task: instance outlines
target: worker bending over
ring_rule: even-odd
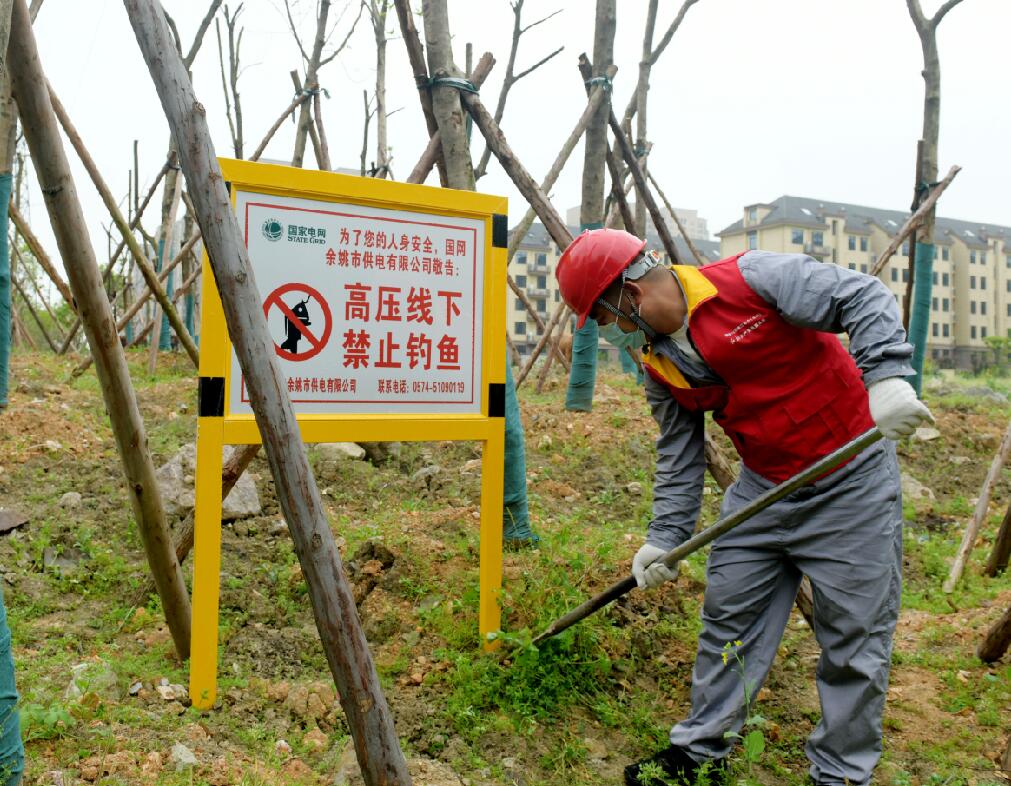
[[[563,299],[576,314],[578,328],[590,317],[614,346],[642,349],[648,400],[659,429],[653,515],[645,543],[634,556],[632,573],[639,587],[655,587],[677,576],[658,560],[691,535],[700,510],[704,471],[704,411],[711,411],[743,459],[739,478],[726,492],[721,510],[724,517],[876,425],[890,441],[911,434],[917,425],[933,418],[903,377],[912,375],[911,354],[894,297],[878,279],[801,255],[750,251],[703,267],[663,266],[643,241],[621,230],[584,231],[562,254],[556,273]],[[718,772],[745,717],[745,685],[756,696],[776,655],[803,574],[811,579],[814,603],[814,632],[822,651],[816,675],[823,716],[806,744],[812,782],[818,786],[867,785],[881,752],[882,719],[894,629],[900,604],[902,519],[899,470],[893,443],[879,441],[842,466],[774,504],[714,542],[709,559],[689,717],[672,727],[669,747],[625,769],[626,785],[647,786],[661,781],[638,778],[643,764],[653,761],[669,777],[691,783],[705,761]],[[735,647],[743,673],[725,664],[725,644]],[[849,335],[849,353],[833,333]]]

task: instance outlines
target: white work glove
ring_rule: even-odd
[[[912,435],[917,426],[925,422],[934,422],[934,418],[927,407],[917,398],[914,389],[901,377],[891,377],[874,382],[868,388],[870,414],[885,438],[895,440]]]
[[[638,551],[633,559],[632,574],[639,588],[655,588],[668,581],[676,579],[678,572],[678,567],[670,568],[658,561],[666,554],[667,550],[645,543]]]

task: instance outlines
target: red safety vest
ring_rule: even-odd
[[[673,266],[686,294],[691,338],[702,359],[726,384],[692,388],[671,360],[643,351],[644,366],[651,377],[668,388],[680,405],[692,410],[714,410],[714,419],[734,443],[746,467],[776,483],[784,481],[873,426],[862,376],[850,355],[834,335],[789,324],[746,283],[738,267],[739,255],[703,267]]]

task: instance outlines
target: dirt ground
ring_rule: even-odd
[[[136,597],[147,567],[122,484],[121,468],[96,381],[90,372],[69,388],[63,381],[74,363],[40,355],[17,355],[9,410],[0,416],[0,507],[22,512],[30,523],[0,538],[0,571],[12,632],[27,749],[27,784],[360,784],[347,730],[313,623],[305,585],[261,456],[251,466],[264,509],[259,516],[224,524],[218,704],[201,714],[188,703],[188,669],[176,657],[156,599]],[[653,593],[633,592],[554,647],[502,664],[481,652],[476,632],[480,448],[467,443],[404,444],[398,456],[382,466],[310,452],[336,537],[361,602],[361,618],[417,785],[618,784],[623,766],[661,745],[668,727],[686,712],[704,577],[704,557],[690,559],[677,582]],[[973,654],[987,627],[1011,604],[1011,580],[979,575],[997,524],[1011,499],[1007,471],[999,483],[965,582],[948,597],[939,588],[1009,416],[1008,404],[966,391],[982,381],[934,380],[925,397],[934,412],[941,438],[900,445],[902,468],[932,492],[934,498],[906,499],[905,584],[877,784],[992,785],[1011,781],[1000,765],[1011,727],[1011,664],[981,664]],[[654,427],[634,379],[604,369],[592,414],[565,412],[563,378],[553,377],[542,394],[522,389],[530,504],[541,547],[505,555],[504,623],[508,643],[520,643],[556,614],[626,574],[650,516]],[[735,759],[743,783],[801,784],[806,770],[802,744],[820,717],[813,676],[819,648],[803,619],[795,613],[768,681],[757,698],[766,751],[756,760]],[[140,355],[131,359],[151,448],[159,465],[195,438],[195,386],[184,358],[166,358],[156,377],[146,375]],[[715,521],[720,490],[707,478],[704,520]]]

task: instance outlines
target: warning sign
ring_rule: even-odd
[[[332,330],[332,318],[329,306],[317,290],[307,284],[291,283],[279,287],[266,298],[263,307],[269,330],[274,337],[277,355],[289,361],[305,361],[319,354],[327,344]],[[314,313],[320,315],[315,324],[310,317]]]
[[[265,296],[263,307],[288,392],[297,414],[364,413],[478,413],[481,401],[482,306],[484,294],[485,221],[238,191],[235,205],[244,233],[257,286]],[[231,414],[252,413],[234,349],[231,362],[233,384],[228,388]]]

